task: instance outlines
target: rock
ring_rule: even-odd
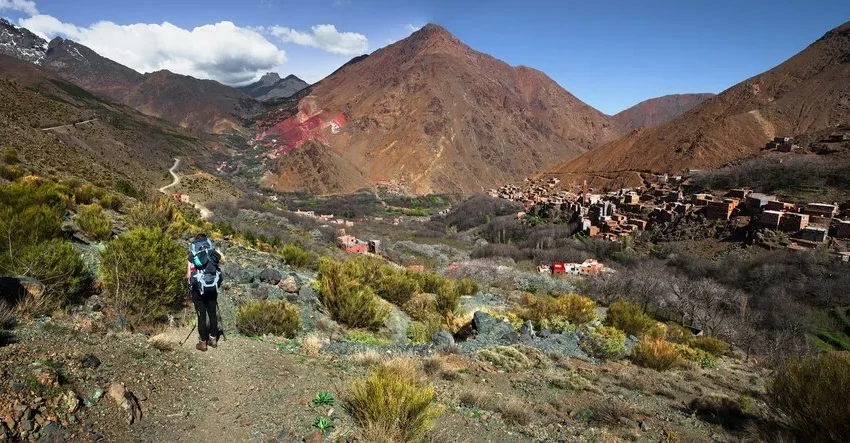
[[[59,423],[52,421],[48,421],[44,423],[41,432],[42,440],[48,440],[55,435],[61,430]]]
[[[12,381],[9,382],[10,389],[14,392],[16,393],[20,392],[25,388],[24,384],[18,381]]]
[[[541,338],[547,338],[551,335],[551,331],[548,331],[550,330],[544,328],[537,332],[537,336]]]
[[[318,300],[314,291],[310,284],[302,284],[298,292],[298,301],[304,303],[317,304]]]
[[[527,321],[522,324],[520,334],[520,339],[524,341],[530,341],[535,337],[535,333],[533,325],[531,321]]]
[[[221,267],[223,278],[226,282],[232,282],[236,284],[247,284],[252,282],[254,276],[244,268],[234,263],[224,263]]]
[[[137,399],[130,391],[126,390],[125,385],[119,382],[114,382],[109,386],[108,393],[109,397],[112,398],[115,403],[124,410],[127,416],[128,425],[138,421],[142,418],[142,411]]]
[[[299,286],[296,276],[290,275],[278,283],[278,287],[282,290],[288,293],[299,293]]]
[[[441,348],[447,347],[451,347],[455,345],[455,341],[453,335],[446,331],[439,331],[432,336],[431,340],[434,345]]]
[[[476,333],[476,340],[484,342],[495,343],[515,343],[519,337],[511,324],[495,318],[487,313],[480,311],[476,311],[473,316],[473,327]]]
[[[95,355],[91,354],[87,354],[82,360],[82,362],[83,366],[89,368],[94,369],[100,366],[101,362]]]
[[[63,396],[62,401],[68,412],[72,414],[78,411],[81,405],[81,401],[74,391],[70,390]]]
[[[323,440],[323,436],[321,432],[319,431],[314,431],[303,438],[304,443],[321,443]]]
[[[407,341],[407,333],[409,326],[412,321],[410,317],[404,312],[394,305],[390,304],[390,312],[385,321],[384,324],[391,332],[395,343],[402,344]]]
[[[85,309],[89,311],[97,312],[102,311],[103,303],[97,295],[93,295],[86,299],[85,305]]]
[[[21,429],[25,431],[31,431],[34,429],[35,425],[34,421],[31,419],[26,419],[21,422]]]
[[[273,285],[277,285],[282,279],[282,275],[279,271],[269,268],[265,268],[259,273],[258,277],[261,282]]]

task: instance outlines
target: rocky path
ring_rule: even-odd
[[[61,125],[52,127],[44,128],[40,129],[43,131],[47,131],[59,129],[67,127],[72,127],[77,125],[89,123],[94,122],[100,120],[97,118],[87,120],[70,124]]]
[[[169,173],[173,176],[173,181],[169,184],[159,188],[159,193],[166,193],[166,190],[172,187],[179,185],[181,181],[181,177],[175,172],[180,165],[181,159],[176,157],[173,166],[169,169]],[[189,202],[200,212],[202,219],[208,219],[212,215],[211,211],[202,205],[198,203],[193,203]]]

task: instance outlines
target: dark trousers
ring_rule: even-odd
[[[192,288],[191,290],[193,303],[197,313],[198,319],[198,330],[201,342],[209,339],[211,334],[218,338],[217,295],[217,290],[210,288],[205,289],[204,294],[201,294],[199,290]]]

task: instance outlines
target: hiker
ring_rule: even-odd
[[[208,346],[216,347],[221,334],[218,324],[217,307],[217,295],[222,282],[219,264],[221,256],[215,249],[212,242],[205,234],[201,233],[196,236],[189,248],[189,252],[186,275],[192,300],[198,316],[197,326],[199,334],[199,340],[195,348],[200,351],[206,351]]]

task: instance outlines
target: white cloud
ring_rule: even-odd
[[[408,32],[409,31],[411,33],[418,31],[423,26],[417,26],[412,24],[408,24],[405,26]]]
[[[274,26],[269,29],[270,33],[285,42],[316,48],[335,54],[351,56],[360,55],[368,51],[368,40],[366,36],[362,34],[351,32],[339,32],[334,25],[329,24],[315,25],[311,28],[311,32],[302,32],[290,28],[279,26]]]
[[[25,13],[29,15],[34,15],[38,14],[38,12],[35,1],[29,0],[0,0],[0,10],[10,10],[19,11]]]
[[[287,61],[285,52],[269,41],[258,30],[239,26],[227,21],[185,29],[169,23],[120,25],[107,21],[98,22],[88,27],[79,27],[46,15],[36,15],[19,21],[20,25],[48,39],[60,35],[70,38],[88,47],[103,56],[142,72],[150,72],[164,69],[200,78],[214,79],[230,85],[241,85],[254,80],[269,70],[276,70]]]

